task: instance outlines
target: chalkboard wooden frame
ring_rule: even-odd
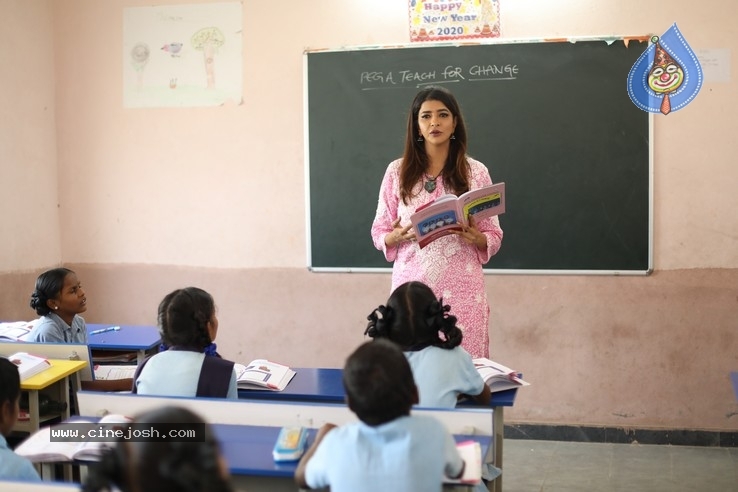
[[[401,156],[407,113],[414,94],[426,84],[446,85],[456,96],[464,113],[469,135],[469,155],[486,164],[494,182],[506,181],[508,209],[500,218],[505,235],[500,252],[485,265],[485,273],[548,274],[648,275],[653,269],[653,117],[637,108],[627,97],[626,82],[630,68],[647,47],[648,35],[625,38],[581,38],[558,41],[520,40],[478,44],[427,44],[386,47],[356,47],[333,50],[308,50],[304,52],[305,156],[307,246],[307,267],[315,272],[390,272],[392,266],[372,244],[370,232],[382,176],[389,162]]]

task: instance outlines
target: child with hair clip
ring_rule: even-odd
[[[66,268],[55,268],[42,273],[36,280],[35,287],[30,300],[30,306],[40,317],[30,334],[30,340],[34,342],[49,343],[74,343],[87,345],[88,340],[85,320],[79,315],[87,311],[87,299],[86,294],[75,272]],[[100,391],[129,391],[132,384],[132,378],[122,379],[82,381],[82,389]]]
[[[21,389],[18,367],[5,357],[0,357],[0,479],[36,481],[42,480],[31,462],[27,459],[15,454],[6,441],[6,436],[10,435],[19,415],[19,404]]]
[[[429,416],[411,415],[411,408],[419,399],[409,364],[397,345],[385,340],[363,343],[347,359],[343,374],[343,381],[348,407],[361,420],[337,427],[327,423],[319,430],[314,442],[301,458],[295,473],[297,486],[315,488],[330,487],[331,492],[395,491],[412,492],[441,492],[445,474],[454,479],[462,476],[465,465],[448,430],[437,420]]]
[[[145,395],[224,398],[237,399],[237,377],[234,367],[234,362],[223,359],[217,352],[215,343],[218,327],[215,304],[211,295],[205,291],[196,287],[188,287],[183,289],[178,289],[165,296],[158,308],[158,323],[164,344],[164,350],[144,360],[138,367],[134,376],[133,393]]]
[[[426,407],[455,408],[459,398],[469,396],[477,403],[488,405],[491,400],[491,391],[474,366],[471,355],[461,347],[463,334],[456,324],[456,317],[449,314],[450,307],[437,298],[431,289],[422,282],[413,281],[402,284],[393,292],[385,305],[380,305],[369,316],[365,335],[375,339],[386,338],[398,344],[409,361],[420,395],[419,405]]]
[[[185,408],[168,406],[141,414],[133,418],[133,425],[144,424],[148,427],[158,425],[167,429],[180,427],[189,429],[194,423],[198,432],[204,432],[200,439],[181,441],[170,439],[134,441],[118,441],[114,447],[105,451],[100,461],[91,465],[88,475],[82,486],[82,492],[98,492],[116,490],[123,492],[233,492],[228,468],[211,426],[198,415]]]

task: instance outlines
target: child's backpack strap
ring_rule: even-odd
[[[196,396],[201,397],[206,397],[225,398],[227,397],[234,366],[234,362],[223,359],[219,357],[210,356],[206,356],[203,361],[197,388]]]

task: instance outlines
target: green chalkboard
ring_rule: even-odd
[[[418,89],[429,84],[443,84],[455,94],[463,110],[469,136],[468,154],[486,164],[494,182],[506,182],[507,212],[499,218],[505,235],[500,252],[485,266],[487,270],[565,273],[648,273],[651,269],[652,172],[650,127],[651,117],[631,103],[626,90],[627,73],[647,47],[647,41],[589,40],[570,42],[522,42],[498,44],[428,46],[305,52],[306,69],[308,202],[308,267],[314,270],[360,271],[392,267],[373,246],[370,231],[382,178],[388,163],[402,154],[407,112]]]

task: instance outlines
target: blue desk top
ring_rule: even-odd
[[[345,394],[342,382],[342,369],[332,368],[294,368],[296,374],[284,390],[280,392],[265,390],[239,389],[239,399],[281,401],[296,401],[330,403],[345,403]],[[491,407],[502,406],[513,406],[517,392],[517,388],[505,391],[492,393]],[[478,406],[473,402],[460,402],[459,406]]]
[[[119,325],[109,324],[87,324],[88,344],[91,349],[116,350],[128,351],[147,350],[152,349],[158,346],[161,338],[157,327],[153,326]],[[90,334],[92,331],[107,328],[112,326],[120,326],[120,330],[107,332],[98,334]]]
[[[213,427],[217,438],[221,444],[223,454],[227,461],[232,475],[240,475],[293,478],[298,462],[282,462],[278,463],[273,460],[272,450],[277,438],[280,428],[242,425],[214,424]],[[471,440],[479,442],[484,456],[492,442],[492,436],[455,435],[456,443]],[[311,429],[309,433],[308,446],[314,442],[317,429]]]

